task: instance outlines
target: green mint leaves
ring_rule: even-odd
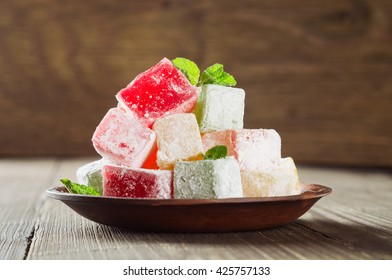
[[[236,81],[233,76],[223,70],[223,65],[217,63],[207,68],[201,75],[199,84],[201,85],[206,84],[215,84],[225,86],[235,86],[237,82]]]
[[[196,64],[192,61],[188,59],[180,57],[178,57],[172,60],[173,65],[184,74],[192,85],[201,86],[205,84],[213,84],[225,86],[235,86],[237,83],[233,76],[228,73],[224,71],[222,64],[216,63],[203,71],[200,76],[200,70]]]
[[[174,59],[173,58],[172,62],[174,66],[184,74],[192,85],[196,85],[198,82],[200,74],[200,70],[196,64],[192,61],[188,59],[180,57],[178,57]]]
[[[227,147],[222,145],[218,145],[210,149],[204,154],[202,154],[204,160],[214,160],[224,158],[227,156]]]
[[[69,193],[77,194],[90,195],[96,196],[100,196],[100,193],[93,188],[88,186],[71,182],[69,179],[64,178],[59,180],[64,184],[67,189]]]

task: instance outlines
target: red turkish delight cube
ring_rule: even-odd
[[[148,70],[138,75],[128,86],[117,93],[116,97],[119,102],[119,107],[128,111],[135,119],[140,121],[147,126],[151,126],[157,118],[176,113],[188,113],[192,111],[196,103],[197,95],[197,88],[191,85],[187,78],[176,68],[170,60],[164,58],[157,64]]]
[[[138,198],[143,198],[166,199],[173,198],[173,172],[168,170],[156,170],[136,168],[129,168],[111,165],[105,165],[102,172],[103,176],[103,195],[106,196],[125,197]]]

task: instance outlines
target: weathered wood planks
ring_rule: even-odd
[[[0,188],[3,194],[0,198],[0,259],[392,259],[392,218],[390,214],[392,210],[392,175],[385,171],[361,169],[333,169],[310,167],[300,167],[299,172],[302,181],[323,184],[333,188],[333,193],[319,201],[309,212],[292,224],[272,229],[252,232],[217,234],[178,234],[136,233],[96,224],[78,215],[61,202],[46,197],[45,190],[50,186],[58,185],[59,178],[67,177],[74,180],[76,168],[92,159],[88,158],[64,159],[20,160],[0,159]]]
[[[0,155],[6,156],[67,155],[96,155],[90,141],[93,131],[106,111],[117,104],[113,95],[140,72],[150,67],[164,57],[184,56],[196,60],[202,68],[219,61],[238,79],[238,86],[245,88],[247,94],[246,101],[245,126],[252,128],[275,128],[282,135],[284,155],[292,155],[298,162],[307,163],[369,166],[392,166],[392,78],[392,19],[392,6],[389,0],[371,1],[302,1],[300,5],[290,0],[264,1],[130,1],[121,4],[109,1],[85,1],[61,3],[46,0],[25,2],[4,0],[0,4]]]
[[[36,225],[39,219],[39,213],[43,202],[47,199],[43,191],[43,187],[52,184],[49,180],[53,175],[54,170],[57,168],[56,161],[51,159],[38,161],[30,160],[22,160],[0,159],[0,189],[2,193],[0,196],[0,259],[22,259],[26,257]]]

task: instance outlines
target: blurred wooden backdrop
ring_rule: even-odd
[[[96,155],[90,140],[94,129],[108,109],[116,105],[114,95],[140,72],[146,70],[164,57],[184,56],[197,62],[202,69],[215,62],[224,63],[226,70],[237,78],[239,87],[246,89],[245,126],[249,128],[275,128],[282,136],[283,156],[291,155],[300,163],[392,167],[392,0],[341,0],[319,1],[310,0],[230,1],[195,0],[137,1],[92,0],[80,1],[31,0],[27,1],[1,0],[0,5],[0,157],[21,156],[73,156]]]

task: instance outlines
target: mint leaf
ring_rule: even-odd
[[[204,154],[202,154],[203,158],[206,160],[214,160],[222,158],[225,158],[227,155],[227,147],[222,145],[218,145],[210,149]]]
[[[198,85],[200,86],[204,84],[215,84],[225,86],[235,86],[237,82],[236,81],[233,76],[228,73],[224,71],[223,66],[224,65],[220,64],[217,63],[209,67],[201,74],[199,83]]]
[[[192,61],[188,59],[180,57],[175,58],[171,61],[175,67],[184,74],[192,85],[200,86],[206,84],[213,84],[225,86],[235,86],[237,83],[233,76],[228,73],[224,71],[222,64],[217,63],[209,67],[200,75],[200,70],[196,64]]]
[[[69,179],[64,178],[59,180],[64,184],[67,189],[69,193],[78,194],[89,195],[100,196],[100,193],[93,188],[88,186],[71,182]]]
[[[178,57],[174,59],[173,58],[172,62],[174,66],[184,74],[192,85],[196,85],[199,79],[200,74],[200,70],[196,64],[192,61],[188,59],[180,57]]]

